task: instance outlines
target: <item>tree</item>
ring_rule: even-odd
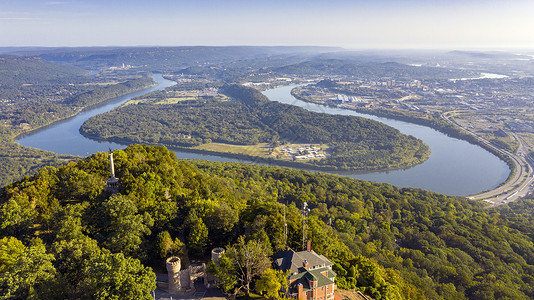
[[[188,248],[198,255],[202,255],[205,251],[208,244],[208,229],[207,227],[201,218],[197,216],[196,211],[192,210],[187,217],[186,224],[189,229],[189,233],[187,236],[187,243]]]
[[[88,206],[88,203],[83,203],[81,204],[67,205],[59,209],[55,215],[53,219],[54,227],[56,234],[56,240],[68,240],[83,237],[84,226],[82,224],[82,217],[85,210]]]
[[[57,173],[58,181],[56,194],[59,199],[68,200],[72,199],[88,201],[96,198],[102,190],[103,186],[101,183],[101,178],[75,167],[74,163],[70,163],[69,165],[58,169]]]
[[[5,299],[36,299],[43,298],[42,294],[47,290],[47,285],[53,283],[56,275],[56,270],[52,263],[54,259],[53,255],[46,253],[45,246],[41,240],[37,238],[32,241],[30,246],[23,251],[19,259],[5,272],[0,275],[0,298]]]
[[[250,240],[246,242],[244,236],[240,236],[236,244],[232,245],[228,250],[226,254],[233,264],[235,268],[235,273],[241,285],[239,289],[244,288],[248,295],[250,291],[250,284],[255,276],[260,275],[270,265],[270,261],[268,257],[270,253],[263,243],[254,240]]]
[[[161,258],[166,258],[170,256],[181,256],[183,253],[183,249],[184,245],[177,237],[173,241],[168,231],[163,231],[158,234],[156,241],[156,247],[159,253]]]
[[[153,221],[149,214],[137,214],[137,208],[132,200],[128,197],[123,195],[118,194],[112,196],[102,203],[104,219],[107,222],[106,235],[104,242],[104,246],[113,252],[120,252],[131,255],[138,252],[140,246],[143,241],[145,235],[151,235],[150,227],[153,225]]]
[[[14,237],[5,237],[0,240],[0,274],[5,272],[11,268],[18,260],[26,249],[22,242]]]
[[[271,299],[280,299],[280,291],[287,291],[288,286],[288,282],[287,278],[289,274],[284,272],[280,270],[275,270],[270,268],[266,268],[262,274],[260,279],[256,283],[256,291],[265,296]]]
[[[83,291],[82,299],[144,299],[148,300],[152,299],[151,293],[156,287],[156,277],[151,268],[143,266],[139,260],[130,257],[126,257],[121,253],[110,253],[108,252],[92,260],[88,267],[84,271],[84,279],[80,284]]]
[[[214,229],[220,231],[218,232],[226,233],[230,232],[233,228],[235,224],[239,221],[239,216],[238,211],[234,209],[224,202],[222,202],[217,206],[215,207],[211,215],[209,225],[210,229]]]
[[[56,259],[55,265],[57,269],[71,286],[74,293],[76,288],[83,279],[84,281],[85,270],[93,259],[100,257],[101,254],[101,250],[96,241],[86,236],[80,236],[75,239],[67,240],[61,240],[57,241],[52,244],[52,251]]]
[[[30,224],[32,224],[36,214],[34,210],[30,208],[29,197],[25,194],[17,194],[5,202],[0,205],[0,230],[7,234],[20,237],[29,231]]]
[[[231,291],[235,288],[238,283],[237,275],[235,274],[236,270],[232,262],[226,255],[222,255],[218,261],[218,265],[214,264],[212,260],[208,263],[207,272],[213,275],[217,278],[217,285],[226,292]]]

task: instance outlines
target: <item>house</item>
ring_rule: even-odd
[[[328,260],[325,256],[318,254],[311,249],[311,243],[308,241],[306,250],[298,252],[288,248],[275,254],[274,259],[273,268],[284,271],[290,270],[290,274],[288,278],[289,283],[289,287],[287,292],[287,296],[294,299],[305,300],[327,300],[334,299],[335,284],[334,279],[337,275],[332,269],[333,263]]]

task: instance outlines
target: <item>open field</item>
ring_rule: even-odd
[[[141,103],[146,103],[164,105],[170,105],[178,103],[184,101],[195,101],[200,100],[205,97],[209,97],[210,98],[219,101],[227,101],[230,99],[224,95],[218,94],[214,96],[206,96],[193,93],[182,94],[176,93],[174,95],[160,99],[161,98],[146,97],[138,99],[133,99],[125,103],[124,105],[136,104]]]
[[[207,143],[194,147],[194,149],[206,150],[210,151],[231,153],[262,157],[265,158],[269,157],[270,148],[267,143],[262,143],[254,145],[235,145],[220,143]]]
[[[282,160],[294,160],[293,155],[282,150],[285,149],[294,149],[298,152],[297,149],[308,146],[313,146],[322,149],[318,152],[321,154],[326,154],[325,150],[329,147],[326,144],[318,145],[287,144],[273,148],[267,143],[261,143],[254,145],[235,145],[220,143],[207,143],[209,144],[204,144],[194,147],[194,149],[205,150],[217,152],[221,152],[261,157],[262,158],[274,158]],[[316,160],[323,159],[320,157],[316,157],[312,158],[302,159],[304,160]]]
[[[186,95],[178,97],[174,97],[166,98],[160,101],[154,102],[154,104],[164,104],[162,105],[169,104],[175,104],[182,101],[194,100],[198,100],[198,96],[197,96],[193,94],[189,94],[191,95]]]

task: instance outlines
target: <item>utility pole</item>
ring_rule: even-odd
[[[286,207],[284,204],[283,210],[283,214],[284,230],[284,246],[287,246],[287,231],[286,214]]]

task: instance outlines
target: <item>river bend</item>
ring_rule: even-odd
[[[401,187],[414,187],[451,195],[469,195],[494,188],[506,180],[510,172],[508,166],[498,158],[484,149],[461,140],[449,137],[431,128],[406,122],[363,114],[350,110],[330,107],[304,102],[293,97],[290,92],[294,86],[284,86],[265,91],[264,93],[270,100],[299,106],[312,111],[331,114],[350,115],[364,117],[382,122],[399,130],[403,133],[412,135],[422,140],[430,146],[431,154],[428,160],[421,164],[411,168],[402,170],[363,172],[345,172],[337,174],[359,179],[388,183]],[[163,78],[160,74],[155,74],[154,78],[158,85],[138,92],[115,98],[103,104],[83,111],[74,117],[61,121],[18,138],[17,142],[24,146],[32,147],[59,153],[86,156],[99,151],[106,151],[110,148],[115,149],[125,147],[115,143],[97,141],[86,138],[79,133],[79,129],[85,120],[93,116],[109,111],[135,97],[171,86],[174,82]],[[204,155],[181,152],[176,152],[178,157],[187,159],[192,158],[220,161],[237,161],[239,160],[211,155]]]

